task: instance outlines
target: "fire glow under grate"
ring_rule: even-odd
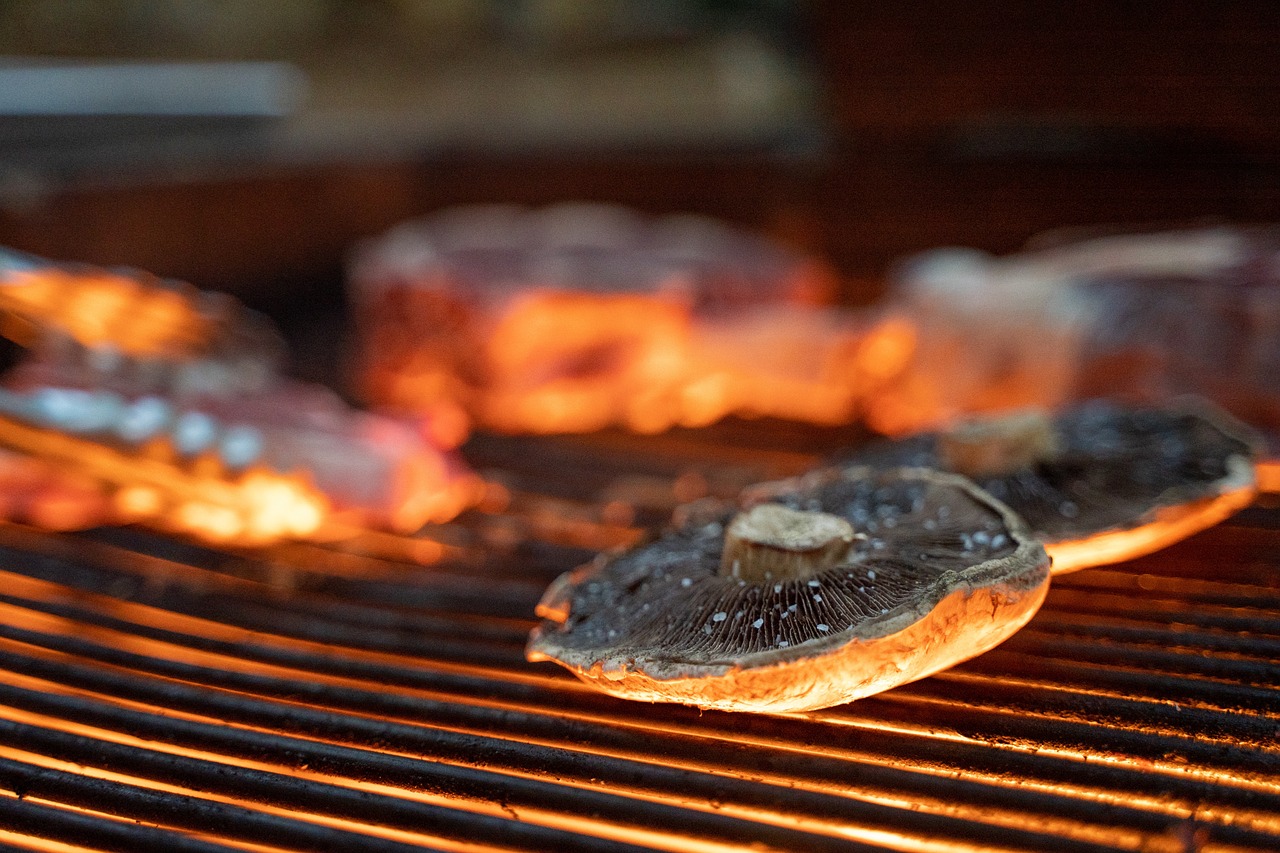
[[[0,850],[588,850],[940,850],[1280,850],[1280,510],[1257,508],[1173,548],[1129,564],[1054,579],[1046,606],[1027,627],[992,653],[926,680],[829,711],[785,716],[730,714],[625,702],[594,693],[556,666],[526,664],[522,648],[545,583],[595,552],[662,522],[679,500],[801,470],[834,444],[832,433],[775,424],[731,424],[652,437],[599,434],[569,439],[473,439],[467,455],[494,485],[483,507],[415,539],[371,534],[349,542],[223,552],[137,530],[107,529],[71,536],[0,527]]]

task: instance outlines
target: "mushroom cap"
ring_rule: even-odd
[[[1135,407],[1097,399],[1054,416],[1055,453],[1004,475],[971,476],[977,484],[1021,515],[1052,556],[1054,574],[1121,561],[1153,552],[1221,521],[1251,502],[1256,492],[1254,461],[1260,444],[1250,429],[1206,401],[1185,397],[1165,407]],[[932,432],[872,445],[848,457],[848,463],[888,467],[908,465],[947,469],[945,454],[940,452],[942,433]]]
[[[802,577],[754,581],[719,573],[726,528],[734,519],[737,506],[704,506],[663,537],[629,550],[607,554],[553,582],[538,608],[545,621],[532,632],[526,654],[531,661],[551,660],[564,665],[589,684],[624,698],[685,703],[709,709],[772,712],[809,711],[861,698],[928,675],[991,649],[1027,622],[1044,599],[1049,575],[1049,558],[1016,515],[962,477],[923,470],[824,469],[795,479],[756,487],[743,497],[747,503],[776,502],[797,510],[824,512],[846,518],[858,532],[843,560]]]

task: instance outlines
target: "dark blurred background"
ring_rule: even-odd
[[[538,203],[577,199],[620,202],[650,212],[697,211],[754,227],[831,259],[843,275],[846,301],[865,304],[880,295],[884,271],[895,257],[946,243],[1010,252],[1045,228],[1201,220],[1274,221],[1280,209],[1280,4],[1264,2],[921,3],[747,0],[0,0],[0,243],[58,258],[131,265],[233,293],[274,314],[297,339],[340,316],[342,259],[353,241],[442,206],[483,201]]]

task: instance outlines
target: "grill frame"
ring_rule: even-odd
[[[996,650],[946,673],[848,706],[803,715],[755,716],[630,703],[596,694],[556,667],[524,663],[521,648],[540,589],[557,573],[663,519],[676,501],[676,480],[693,472],[714,494],[803,469],[856,435],[771,422],[733,423],[647,438],[610,433],[574,438],[476,438],[465,448],[471,461],[511,499],[427,532],[442,557],[432,565],[412,561],[419,540],[373,534],[348,543],[286,545],[260,552],[220,551],[133,529],[54,535],[12,526],[0,532],[0,849],[39,850],[46,839],[101,850],[350,849],[583,849],[959,850],[1274,849],[1280,841],[1280,689],[1280,569],[1280,511],[1257,507],[1181,545],[1129,564],[1054,579],[1046,606],[1027,628]],[[619,524],[608,504],[634,502],[634,524]]]

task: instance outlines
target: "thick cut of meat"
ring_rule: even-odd
[[[0,445],[37,461],[30,463],[6,456],[3,476],[11,488],[8,515],[48,526],[67,527],[121,520],[139,520],[200,537],[257,544],[284,537],[331,535],[354,524],[409,529],[454,515],[469,501],[475,484],[460,464],[408,424],[352,409],[327,389],[290,381],[275,369],[281,346],[271,325],[230,298],[142,275],[54,265],[12,253],[0,255],[0,309],[18,322],[16,337],[32,351],[0,380]]]
[[[935,428],[967,414],[1006,411],[1028,406],[1055,409],[1075,401],[1104,396],[1159,403],[1185,393],[1207,397],[1248,423],[1280,431],[1280,244],[1280,229],[1211,227],[1143,233],[1098,235],[1068,233],[1041,236],[1023,252],[999,258],[965,249],[939,249],[908,260],[898,268],[885,311],[914,331],[914,342],[904,368],[867,400],[866,417],[873,428],[894,435]]]
[[[852,316],[826,307],[833,294],[833,276],[822,264],[706,218],[683,216],[648,219],[625,209],[600,205],[566,205],[534,210],[506,207],[462,208],[400,227],[357,251],[350,276],[360,342],[357,374],[368,401],[412,412],[446,412],[496,430],[541,433],[587,431],[614,424],[651,432],[677,424],[700,425],[734,412],[838,423],[854,418],[858,388],[857,357],[867,329]]]

